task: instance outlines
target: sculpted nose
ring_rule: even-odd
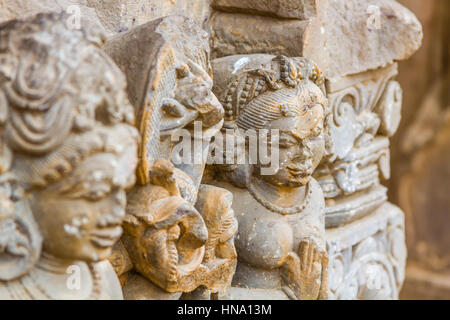
[[[309,141],[310,140],[303,140],[301,146],[300,145],[301,151],[301,153],[303,157],[307,159],[312,157],[313,155]]]

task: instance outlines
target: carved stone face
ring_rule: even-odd
[[[261,178],[273,185],[288,187],[295,187],[307,184],[323,156],[325,151],[325,144],[323,136],[323,123],[324,115],[323,106],[317,103],[312,105],[305,104],[299,99],[300,104],[305,106],[303,114],[279,119],[270,122],[268,126],[268,130],[275,129],[279,130],[280,135],[279,140],[279,149],[273,148],[272,152],[279,152],[279,170],[273,175],[261,175]],[[257,175],[261,170],[254,170]]]
[[[68,15],[61,13],[43,13],[21,20],[14,20],[0,25],[0,142],[0,180],[1,218],[0,241],[0,296],[7,295],[14,299],[92,299],[121,298],[122,294],[116,278],[107,263],[95,264],[110,255],[113,246],[122,234],[121,224],[126,206],[125,189],[134,185],[137,162],[138,133],[134,126],[134,113],[126,95],[126,81],[120,70],[102,49],[104,35],[95,27],[72,29],[67,24]],[[65,285],[64,270],[74,264],[79,266],[81,290],[72,291]],[[7,281],[16,280],[20,277],[30,280],[12,281],[11,285],[20,289],[12,289]],[[10,293],[20,291],[18,295]]]
[[[189,161],[183,161],[180,152],[175,152],[178,148],[177,138],[171,139],[182,131],[188,130],[194,143],[202,146],[200,153],[204,154],[208,151],[211,137],[215,135],[219,131],[222,126],[224,110],[217,98],[212,91],[213,82],[211,77],[202,66],[188,59],[187,62],[177,69],[177,83],[175,93],[175,99],[167,99],[163,106],[163,112],[160,127],[162,149],[166,150],[163,154],[170,155],[177,168],[188,174],[193,180],[194,184],[198,187],[202,178],[204,167],[204,163],[193,158],[200,155],[192,155]],[[182,139],[179,143],[183,143]]]
[[[136,163],[118,168],[121,164],[116,155],[103,153],[88,157],[65,179],[33,192],[30,198],[31,208],[44,238],[43,247],[47,253],[65,259],[91,261],[99,261],[108,257],[114,244],[122,234],[121,222],[125,214],[126,196],[124,189],[134,184],[134,168]]]

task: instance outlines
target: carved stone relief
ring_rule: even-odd
[[[399,127],[403,92],[396,80],[398,60],[407,58],[419,47],[422,35],[417,18],[394,0],[342,1],[312,0],[237,1],[233,0],[169,1],[79,1],[73,0],[29,2],[26,12],[18,12],[14,2],[2,0],[8,6],[0,10],[0,20],[41,10],[54,11],[71,3],[80,4],[90,23],[82,23],[81,29],[69,29],[65,14],[45,14],[0,24],[0,298],[22,299],[397,299],[403,282],[406,256],[404,216],[400,209],[387,202],[387,190],[381,183],[390,177],[389,139]],[[237,151],[233,156],[250,160],[252,141],[278,155],[276,170],[268,174],[259,152],[257,162],[227,163],[229,154],[218,141],[221,136],[231,140]],[[368,25],[367,5],[378,6],[383,31]],[[81,271],[81,290],[68,290],[67,269]],[[187,17],[167,14],[179,13],[185,8]],[[269,142],[261,136],[270,131]],[[107,41],[100,29],[108,30]]]
[[[369,215],[363,218],[337,229],[331,229],[327,231],[327,246],[330,257],[329,267],[330,279],[329,277],[330,299],[350,300],[359,299],[366,300],[383,299],[397,299],[404,277],[406,258],[406,249],[404,231],[404,214],[400,209],[389,203],[385,203]]]
[[[381,205],[387,198],[386,193],[387,189],[380,184],[380,180],[385,180],[390,178],[389,137],[395,133],[399,123],[402,98],[402,92],[397,82],[392,78],[397,74],[396,64],[381,69],[347,77],[330,79],[327,84],[331,113],[330,120],[327,124],[332,142],[328,157],[315,172],[315,176],[321,185],[327,202],[326,217],[327,227],[335,227],[355,220],[369,213]]]
[[[135,183],[134,171],[137,164],[137,130],[132,126],[134,119],[133,110],[126,97],[124,76],[113,62],[101,49],[104,37],[95,29],[77,31],[68,29],[65,23],[67,16],[60,14],[41,14],[25,20],[13,20],[0,26],[0,58],[1,158],[0,271],[0,298],[5,299],[122,299],[122,293],[118,279],[107,259],[114,244],[121,235],[121,222],[125,215],[126,195],[124,190]],[[74,290],[67,285],[67,270],[77,271],[80,277],[79,290]]]
[[[287,17],[282,11],[288,4],[282,1],[256,3],[252,1],[241,3],[230,0],[218,0],[213,3],[215,9],[210,22],[213,57],[217,58],[239,54],[267,53],[310,58],[316,62],[325,74],[327,93],[331,113],[324,121],[324,130],[329,139],[325,156],[314,174],[323,191],[325,199],[325,221],[327,232],[335,235],[336,242],[344,241],[346,228],[357,234],[360,219],[370,219],[368,229],[378,229],[382,235],[388,231],[378,228],[384,219],[375,213],[383,208],[390,212],[396,211],[386,204],[388,190],[380,183],[390,177],[390,164],[389,139],[398,128],[402,101],[402,90],[393,77],[398,73],[395,61],[407,58],[420,46],[422,35],[420,23],[412,13],[395,1],[386,0],[354,1],[302,1],[303,8],[313,8],[308,18],[299,15]],[[334,269],[330,267],[330,295],[335,298],[367,298],[365,294],[347,294],[349,290]],[[387,282],[387,289],[373,291],[372,296],[396,298],[404,277],[401,273],[395,282]],[[383,248],[384,236],[378,236],[366,241],[377,242],[378,253],[387,259],[389,250]],[[353,265],[352,274],[365,273],[358,269],[358,257],[349,255],[345,266]],[[356,284],[355,292],[363,292],[363,281]],[[367,243],[362,235],[358,242]],[[405,256],[400,256],[404,263],[399,266],[404,268]],[[235,279],[240,275],[240,262]],[[345,267],[343,278],[350,269]],[[328,243],[328,254],[333,254]],[[215,82],[223,75],[216,75]],[[359,249],[360,255],[366,249]],[[387,290],[392,294],[384,294]]]
[[[286,18],[280,11],[284,6],[284,1],[275,1],[280,5],[275,8],[266,3],[247,2],[243,4],[230,0],[216,0],[210,23],[213,58],[260,53],[307,57],[313,59],[325,74],[327,93],[331,113],[324,121],[324,130],[329,139],[325,156],[314,174],[323,191],[325,200],[325,218],[328,254],[333,258],[335,253],[333,246],[342,241],[342,248],[336,251],[346,251],[345,269],[334,268],[330,262],[329,279],[330,297],[338,299],[380,297],[397,298],[403,281],[403,273],[399,272],[394,281],[380,281],[386,278],[382,272],[375,273],[375,283],[382,282],[384,286],[367,286],[367,280],[356,281],[349,287],[345,280],[356,274],[365,274],[366,266],[358,261],[367,252],[375,252],[389,262],[390,250],[384,245],[388,227],[381,212],[386,210],[385,215],[404,215],[387,202],[386,188],[380,183],[390,177],[389,154],[389,139],[397,130],[400,119],[402,96],[401,88],[394,78],[397,72],[395,62],[407,58],[419,48],[422,38],[421,25],[413,14],[397,2],[388,0],[352,1],[312,1],[316,11],[307,19],[301,16]],[[399,270],[403,272],[406,255],[397,255]],[[357,235],[358,241],[345,245],[346,234]],[[402,235],[397,242],[397,248],[404,248],[404,231],[399,231]],[[368,221],[364,228],[372,231],[359,235],[360,223]],[[239,262],[235,279],[239,278],[241,264]],[[357,255],[350,254],[355,247],[360,248]],[[391,271],[393,263],[383,263]],[[334,243],[330,243],[328,234],[333,235]],[[239,250],[239,237],[236,244]],[[238,258],[242,259],[238,249]],[[217,75],[215,81],[221,76]]]
[[[262,129],[280,130],[280,147],[271,151],[280,153],[280,167],[269,176],[261,173],[262,163],[259,158],[256,164],[230,165],[215,165],[212,183],[230,190],[233,195],[233,208],[240,224],[236,242],[239,262],[228,299],[243,297],[251,299],[263,294],[266,299],[327,299],[327,273],[328,259],[324,244],[324,205],[322,193],[318,183],[310,177],[325,152],[325,142],[323,130],[323,120],[327,113],[327,101],[324,94],[324,80],[317,66],[307,59],[265,55],[239,55],[212,60],[215,79],[214,91],[225,108],[225,129],[234,129],[235,136],[244,135],[246,130],[255,130],[260,133]]]
[[[332,148],[330,154],[314,174],[323,189],[326,203],[327,248],[330,256],[330,274],[329,278],[330,298],[337,299],[396,299],[403,283],[406,258],[403,213],[396,207],[387,202],[386,188],[379,183],[390,178],[389,151],[389,137],[395,133],[399,125],[402,99],[402,90],[394,78],[397,73],[396,64],[348,77],[328,79],[327,88],[332,120],[328,122]]]
[[[230,285],[236,265],[236,254],[233,241],[237,225],[231,205],[232,195],[224,189],[201,184],[210,139],[223,125],[223,107],[212,92],[212,78],[209,56],[208,36],[193,20],[179,16],[169,16],[138,27],[127,33],[121,34],[108,41],[106,50],[122,69],[128,78],[128,91],[137,115],[137,124],[142,138],[139,146],[138,185],[130,192],[122,242],[134,266],[133,270],[139,274],[123,280],[125,297],[158,299],[165,298],[179,298],[183,292],[183,298],[205,298],[223,296]],[[194,156],[200,156],[200,162],[190,161],[176,161],[184,157],[177,152],[178,139],[173,139],[183,131],[190,134],[192,144],[200,144],[200,150],[194,150]],[[145,282],[147,296],[140,288],[135,282]],[[201,134],[196,133],[196,120],[200,125]]]

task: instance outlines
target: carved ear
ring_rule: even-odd
[[[42,238],[36,223],[26,200],[22,200],[18,202],[14,202],[3,194],[0,194],[0,280],[7,281],[15,279],[24,275],[36,264],[40,256],[42,244]]]

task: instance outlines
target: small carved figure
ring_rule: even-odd
[[[115,64],[101,49],[104,38],[96,29],[71,30],[66,25],[67,16],[63,14],[41,14],[24,20],[14,20],[0,26],[0,77],[1,143],[0,194],[1,201],[0,218],[0,299],[122,299],[122,293],[118,279],[107,259],[115,242],[122,234],[121,223],[125,215],[126,197],[125,189],[134,184],[137,161],[137,131],[133,126],[133,110],[127,99],[125,78]]]
[[[246,136],[248,130],[254,130],[259,140],[258,148],[262,148],[260,133],[264,130],[277,130],[279,134],[279,149],[269,143],[270,153],[279,152],[279,168],[273,174],[265,174],[261,170],[264,166],[258,157],[257,163],[215,165],[216,173],[215,179],[223,180],[214,184],[227,189],[233,193],[233,208],[240,224],[236,244],[239,260],[230,295],[231,300],[242,296],[248,299],[256,298],[264,288],[264,298],[323,299],[327,298],[327,255],[325,247],[324,202],[320,186],[311,176],[325,152],[323,125],[326,114],[327,101],[324,94],[324,80],[316,65],[305,59],[257,54],[231,56],[213,60],[215,82],[214,90],[225,109],[225,127],[233,129],[236,135]]]
[[[142,139],[139,146],[138,185],[129,192],[129,202],[124,226],[125,232],[113,258],[116,270],[121,277],[126,299],[165,299],[222,297],[230,285],[236,266],[236,254],[233,242],[237,224],[231,205],[231,195],[228,191],[212,186],[200,185],[204,170],[211,137],[219,131],[223,123],[223,107],[212,92],[212,74],[209,58],[208,35],[193,20],[179,16],[169,16],[145,24],[112,38],[106,45],[106,50],[127,76],[129,97],[135,108],[137,123]],[[184,162],[186,150],[177,152],[183,141],[179,142],[180,133],[187,133],[189,146],[194,145],[191,158]]]

